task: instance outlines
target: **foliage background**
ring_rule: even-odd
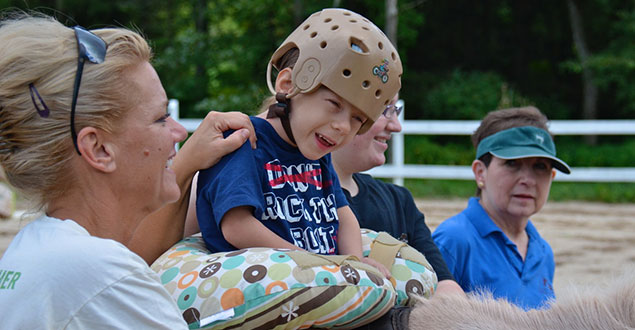
[[[631,0],[483,0],[479,1],[443,0],[399,0],[397,43],[405,68],[401,96],[407,104],[406,119],[479,119],[493,109],[534,104],[552,119],[579,119],[589,115],[583,114],[585,68],[592,72],[592,82],[598,90],[596,112],[592,116],[599,119],[635,119],[635,3]],[[79,24],[89,28],[122,26],[139,30],[150,40],[155,52],[154,64],[170,98],[179,98],[182,117],[203,117],[208,110],[255,112],[268,93],[266,86],[266,65],[271,54],[290,32],[311,13],[326,7],[344,7],[362,14],[382,28],[386,25],[386,0],[349,0],[319,1],[297,0],[109,0],[0,0],[0,9],[36,10],[54,16],[69,26]],[[608,136],[584,143],[577,137],[557,137],[559,156],[573,166],[635,166],[635,137]],[[449,164],[470,165],[474,153],[467,137],[451,137],[407,136],[406,141],[406,163]],[[586,61],[581,60],[579,46],[575,43],[569,7],[572,3],[578,9],[584,40],[590,56]],[[619,198],[635,202],[634,184],[620,184],[618,189],[626,192]]]

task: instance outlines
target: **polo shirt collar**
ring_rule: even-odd
[[[475,197],[471,197],[468,202],[467,215],[481,237],[485,237],[494,232],[503,232],[491,219],[479,202],[480,198]]]
[[[528,220],[527,226],[525,227],[525,231],[526,231],[529,237],[529,240],[532,241],[538,238],[539,236],[539,234],[537,230],[532,223],[531,220]]]
[[[498,232],[503,233],[501,229],[495,224],[479,202],[481,198],[471,197],[468,202],[467,215],[481,237],[485,237],[494,232]],[[536,239],[539,235],[537,230],[532,223],[529,219],[525,229],[530,241]]]

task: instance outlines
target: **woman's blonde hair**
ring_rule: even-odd
[[[0,20],[0,114],[0,165],[4,168],[8,181],[41,209],[49,201],[64,194],[70,187],[77,183],[69,162],[76,156],[70,132],[70,109],[78,58],[78,48],[74,30],[63,25],[53,18],[40,14],[13,13]],[[85,63],[76,107],[75,126],[78,133],[84,127],[91,126],[111,133],[127,110],[135,106],[135,98],[130,89],[132,85],[126,77],[126,69],[150,60],[152,56],[151,50],[144,38],[137,33],[123,28],[110,28],[91,31],[104,40],[108,46],[105,62],[99,64]],[[29,91],[29,83],[34,85],[50,112],[48,117],[39,116]]]

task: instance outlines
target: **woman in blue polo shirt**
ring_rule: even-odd
[[[553,281],[555,264],[552,250],[533,225],[529,217],[539,212],[546,202],[556,169],[567,174],[571,173],[568,165],[556,157],[556,150],[551,136],[547,129],[547,117],[534,107],[496,110],[489,113],[472,136],[472,141],[477,151],[472,167],[477,186],[476,197],[471,198],[466,209],[441,223],[434,233],[433,238],[443,255],[449,268],[457,281],[465,291],[488,291],[498,298],[504,298],[525,309],[548,307],[549,302],[554,298]]]

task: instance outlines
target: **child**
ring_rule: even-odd
[[[251,119],[257,133],[258,147],[255,151],[247,144],[235,152],[225,157],[215,167],[199,172],[196,208],[200,228],[207,247],[213,252],[229,251],[251,247],[287,248],[322,254],[351,254],[374,266],[380,265],[362,256],[361,237],[357,220],[349,207],[331,163],[330,152],[349,142],[357,134],[365,132],[379,116],[399,89],[402,70],[400,59],[393,45],[375,25],[360,15],[344,9],[325,9],[312,15],[293,32],[274,53],[268,65],[267,78],[269,88],[276,96],[277,103],[270,105],[269,111]],[[275,92],[270,80],[271,66],[279,70],[275,83]],[[387,275],[387,270],[379,268]]]

